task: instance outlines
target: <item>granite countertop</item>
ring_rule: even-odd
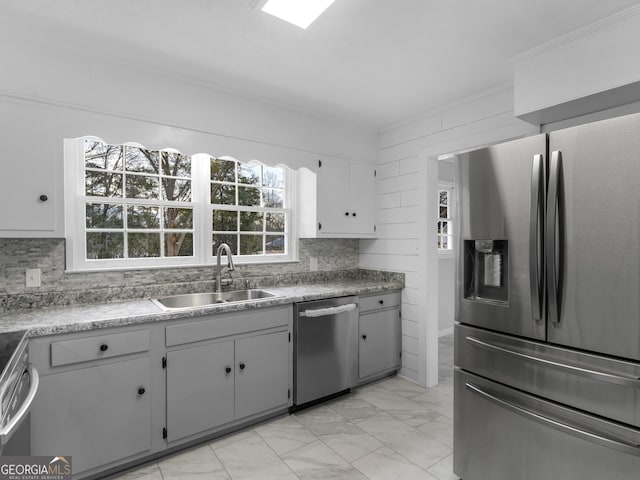
[[[362,295],[388,290],[395,290],[403,288],[402,283],[397,281],[352,280],[317,284],[306,284],[284,287],[265,287],[279,296],[270,298],[244,302],[217,304],[205,307],[165,311],[149,299],[99,304],[35,309],[10,312],[0,315],[0,333],[27,330],[30,337],[77,332],[104,328],[139,324],[237,311],[350,295]]]

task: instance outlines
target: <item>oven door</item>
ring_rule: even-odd
[[[0,427],[0,455],[7,456],[16,456],[29,455],[30,451],[30,437],[29,412],[39,386],[39,376],[36,368],[29,364],[21,376],[6,407],[7,408],[3,423]]]

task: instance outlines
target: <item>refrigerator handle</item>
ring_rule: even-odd
[[[530,354],[518,352],[511,347],[507,348],[492,344],[481,340],[471,336],[466,336],[466,341],[475,346],[490,351],[499,352],[513,356],[525,361],[529,361],[543,366],[561,369],[583,377],[598,381],[608,382],[614,384],[629,386],[635,388],[640,387],[640,378],[621,372],[609,372],[590,369],[581,367],[544,358],[539,354]]]
[[[618,439],[593,432],[553,419],[523,407],[484,391],[471,383],[465,383],[465,387],[470,391],[504,408],[531,420],[588,441],[628,454],[636,456],[640,456],[640,446],[634,443],[630,443],[622,439]]]
[[[551,153],[546,223],[545,230],[546,280],[548,299],[549,311],[548,315],[549,321],[556,324],[560,322],[560,316],[558,270],[558,261],[560,257],[556,242],[559,230],[558,221],[559,199],[559,193],[561,170],[562,154],[559,150]]]
[[[542,183],[543,171],[543,156],[537,153],[533,158],[531,185],[530,220],[529,237],[529,254],[530,294],[532,309],[532,316],[534,320],[542,320],[542,315],[541,276],[540,272],[539,249],[540,232],[539,231],[541,211],[543,207]]]

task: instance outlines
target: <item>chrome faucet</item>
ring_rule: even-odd
[[[234,267],[232,257],[232,253],[230,247],[225,243],[221,243],[218,247],[216,252],[217,258],[217,263],[216,286],[216,292],[222,292],[222,287],[221,276],[222,270],[221,259],[223,251],[227,254],[228,264],[227,266],[229,271],[233,271]]]

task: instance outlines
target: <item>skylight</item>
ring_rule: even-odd
[[[270,0],[263,6],[262,11],[270,14],[304,29],[305,29],[329,7],[335,0]]]

